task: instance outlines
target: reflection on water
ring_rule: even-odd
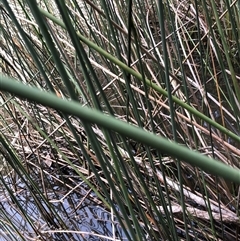
[[[59,186],[52,189],[52,191],[47,193],[48,198],[59,216],[67,229],[59,228],[57,222],[54,217],[47,218],[48,224],[46,221],[46,214],[44,220],[43,215],[44,213],[35,200],[29,194],[25,185],[19,181],[17,189],[18,190],[15,194],[17,201],[21,203],[22,210],[19,209],[4,187],[1,187],[0,192],[1,203],[0,220],[5,220],[10,219],[13,225],[9,225],[9,230],[5,230],[7,224],[3,225],[0,221],[0,241],[16,240],[57,240],[61,241],[68,240],[78,241],[89,240],[95,241],[106,240],[113,240],[113,236],[117,238],[114,240],[128,240],[120,227],[116,219],[114,221],[114,230],[111,219],[111,213],[105,210],[98,204],[88,198],[84,198],[86,193],[83,186],[80,192],[67,193]],[[11,188],[17,188],[12,186],[12,181],[6,178],[5,183]],[[43,205],[45,210],[49,210],[45,203],[41,202]],[[25,218],[21,210],[27,215]],[[14,240],[13,237],[10,233],[14,234]],[[89,195],[93,197],[94,193]],[[16,235],[18,231],[20,234]],[[21,233],[22,238],[19,237]],[[37,239],[37,233],[39,238]]]

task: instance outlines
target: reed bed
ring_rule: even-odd
[[[240,21],[238,1],[152,1],[67,0],[63,1],[2,0],[0,4],[0,45],[0,67],[3,74],[0,78],[1,101],[0,116],[1,197],[0,222],[2,240],[205,240],[219,240],[230,241],[240,239],[239,203],[240,117]],[[90,206],[99,207],[108,218],[96,215],[87,220]],[[87,231],[83,221],[94,222]]]

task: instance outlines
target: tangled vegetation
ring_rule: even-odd
[[[240,8],[239,1],[222,0],[183,1],[173,0],[160,1],[75,0],[50,1],[40,0],[0,0],[0,70],[4,74],[0,76],[0,142],[1,187],[0,230],[3,240],[161,240],[219,240],[230,241],[240,239],[239,201],[240,197],[240,161]]]

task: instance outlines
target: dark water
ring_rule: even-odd
[[[112,223],[111,213],[105,210],[98,204],[88,198],[84,198],[85,195],[81,195],[82,192],[63,193],[63,188],[55,186],[55,193],[48,193],[48,198],[52,200],[52,204],[59,215],[70,232],[61,228],[57,228],[54,224],[55,220],[53,216],[48,225],[39,208],[34,200],[25,188],[25,185],[19,181],[18,184],[18,191],[15,195],[22,208],[41,236],[40,240],[57,240],[61,241],[68,240],[78,241],[89,240],[95,241],[106,240],[113,240],[114,236],[118,240],[127,240],[125,235],[118,223],[115,217]],[[6,224],[4,226],[1,220],[0,225],[0,241],[16,240],[32,240],[37,238],[36,233],[30,223],[26,219],[6,191],[1,187],[0,194],[1,202],[0,209],[1,207],[0,218],[2,220],[10,219],[16,229],[10,227],[8,231],[14,234],[14,238],[5,230]],[[23,239],[15,232],[18,230],[23,235]],[[11,187],[11,180],[9,180],[9,187]],[[90,192],[90,196],[94,196],[94,194]],[[86,193],[83,188],[82,193]],[[46,206],[45,210],[49,210]]]

